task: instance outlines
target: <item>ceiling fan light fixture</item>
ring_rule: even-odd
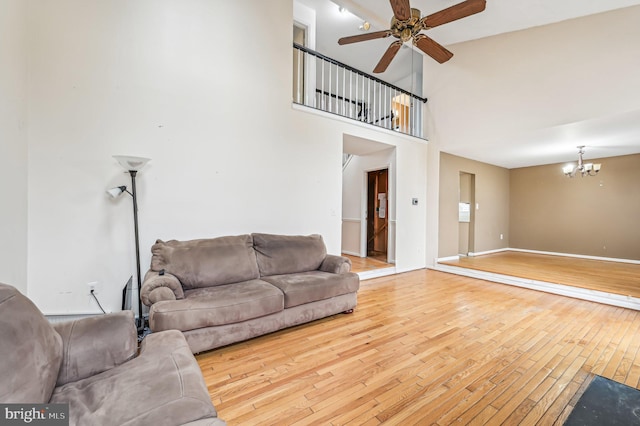
[[[360,26],[359,29],[365,31],[369,31],[371,26],[371,25],[368,21],[364,21]]]
[[[465,0],[455,5],[432,14],[422,17],[419,9],[411,8],[409,0],[389,0],[393,13],[389,29],[365,34],[343,37],[338,40],[339,45],[348,44],[392,36],[399,40],[392,42],[378,63],[373,72],[378,73],[384,72],[399,48],[398,43],[404,43],[412,40],[414,45],[420,50],[438,62],[443,63],[452,58],[453,54],[435,41],[424,35],[421,31],[464,18],[484,11],[486,4],[486,0]],[[359,29],[367,31],[366,22]],[[344,7],[340,7],[341,12]]]

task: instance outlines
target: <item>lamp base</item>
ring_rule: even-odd
[[[138,327],[138,342],[140,342],[148,335],[152,333],[152,332],[148,326],[146,325],[145,325],[141,327],[143,328]]]

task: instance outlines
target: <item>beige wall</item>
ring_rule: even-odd
[[[475,210],[474,233],[474,247],[468,248],[475,253],[509,247],[509,170],[504,168],[459,157],[442,152],[440,156],[439,220],[439,244],[438,257],[445,257],[458,255],[459,230],[458,215],[460,172],[465,172],[475,175],[475,201],[479,208]],[[499,238],[503,233],[503,240]]]
[[[564,176],[561,170],[562,164],[558,164],[512,169],[510,173],[510,247],[517,248],[615,258],[640,260],[640,154],[587,161],[602,163],[602,170],[597,177],[577,177],[570,179]]]

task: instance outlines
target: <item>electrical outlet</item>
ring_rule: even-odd
[[[90,295],[92,291],[97,294],[98,290],[97,291],[98,282],[96,281],[92,282],[87,283],[89,293]]]

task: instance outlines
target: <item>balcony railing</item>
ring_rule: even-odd
[[[423,112],[422,106],[427,100],[366,73],[327,57],[312,50],[294,43],[293,50],[294,77],[293,82],[293,102],[377,126],[422,138],[423,134],[422,118]]]

